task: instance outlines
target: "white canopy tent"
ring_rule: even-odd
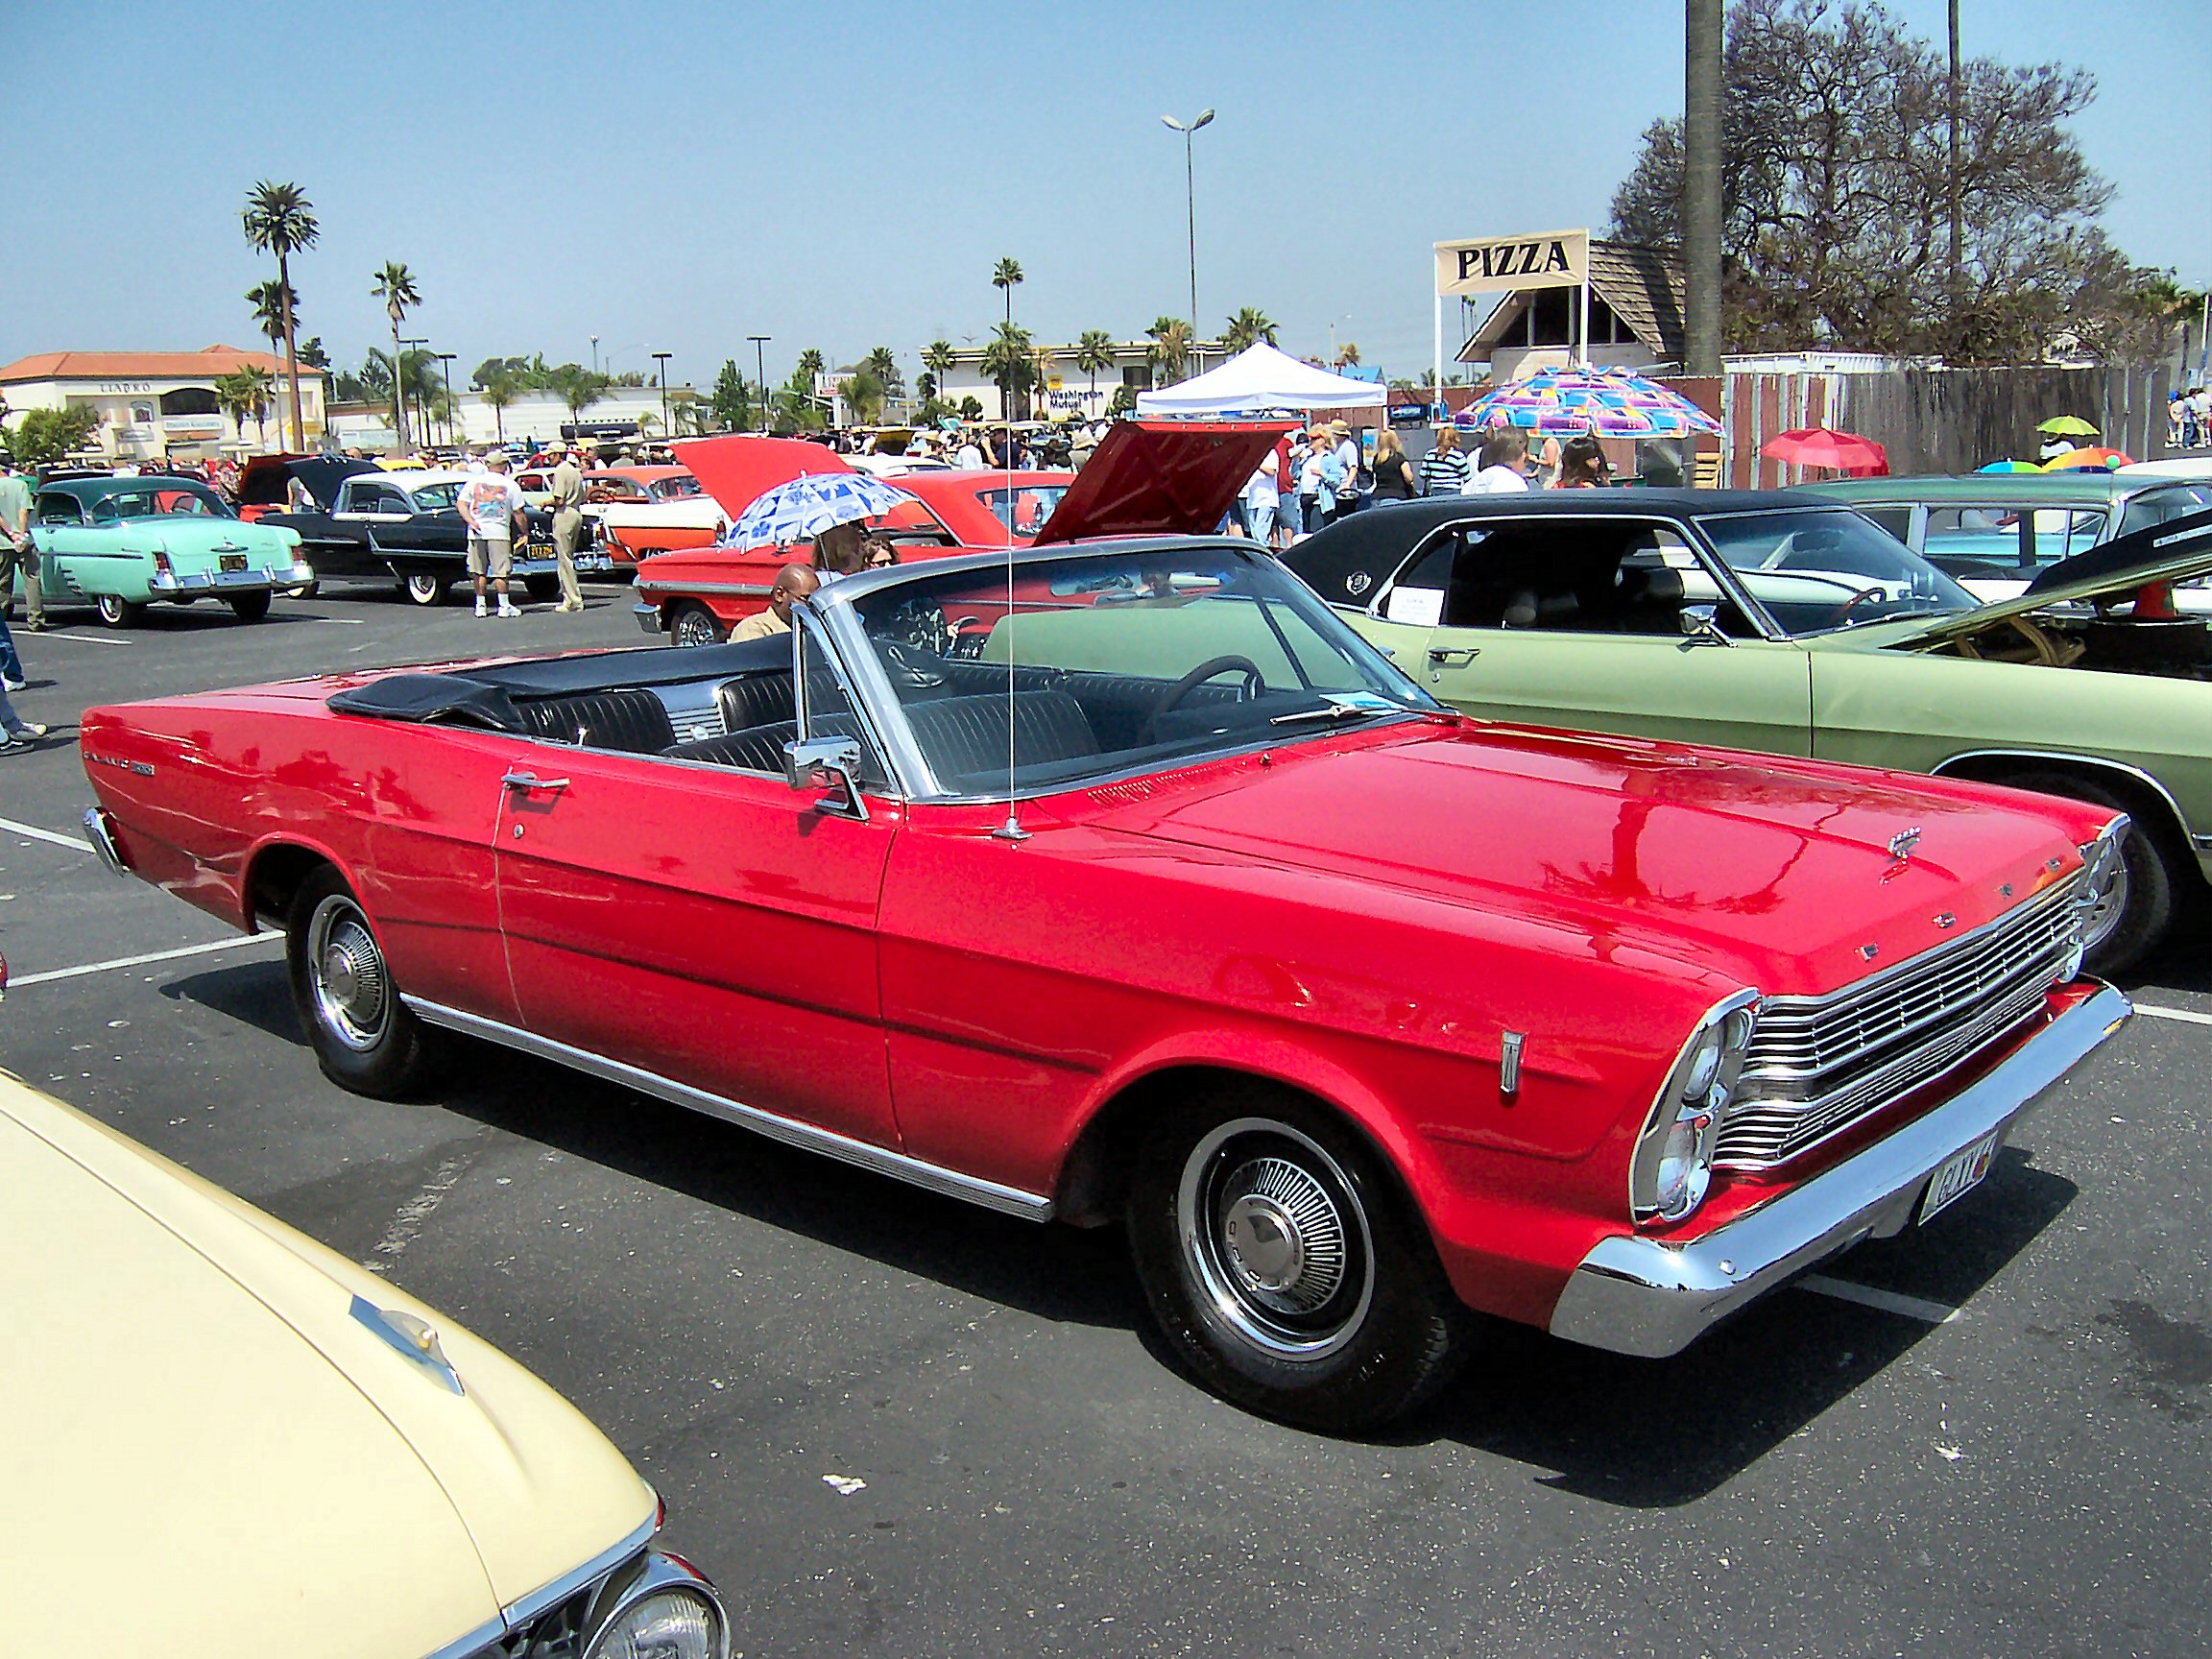
[[[1140,394],[1136,399],[1138,413],[1144,416],[1257,414],[1270,411],[1377,407],[1384,403],[1388,393],[1382,384],[1334,374],[1296,359],[1262,342],[1256,344],[1215,369],[1168,388]]]

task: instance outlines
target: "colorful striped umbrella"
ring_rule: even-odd
[[[739,547],[793,545],[835,525],[874,517],[914,498],[911,494],[862,472],[806,474],[764,492],[746,508],[726,533],[719,545]]]
[[[2109,470],[2131,463],[2131,458],[2124,452],[2109,447],[2088,446],[2074,449],[2056,456],[2044,464],[2043,470],[2050,472],[2080,470]]]
[[[1682,397],[1625,368],[1547,368],[1491,393],[1455,417],[1455,426],[1484,428],[1508,425],[1542,434],[1596,433],[1615,437],[1679,436],[1694,432],[1719,434],[1721,424]]]
[[[1976,470],[1981,473],[2028,473],[2042,472],[2043,467],[2037,463],[2013,459],[2007,459],[1988,464]]]

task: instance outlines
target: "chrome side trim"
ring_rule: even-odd
[[[421,1018],[432,1023],[493,1042],[719,1118],[802,1149],[818,1152],[856,1166],[1019,1217],[1043,1222],[1055,1216],[1054,1199],[975,1177],[720,1096],[634,1066],[469,1013],[403,994],[400,1000]]]
[[[2144,769],[2105,757],[2060,751],[1987,749],[1967,751],[1949,757],[1931,770],[1930,776],[1948,777],[1950,768],[1967,761],[1992,759],[2068,763],[2122,774],[2149,788],[2166,805],[2185,838],[2200,847],[2212,846],[2212,836],[2195,834],[2178,802],[2157,778]]]
[[[2133,1011],[2127,997],[2106,985],[2060,1017],[1952,1099],[1764,1206],[1694,1239],[1678,1242],[1627,1235],[1611,1236],[1591,1249],[1570,1277],[1549,1322],[1551,1334],[1611,1351],[1654,1358],[1675,1354],[1727,1316],[1803,1271],[1865,1238],[1893,1237],[1908,1224],[1927,1180],[1947,1159],[1994,1130],[2009,1131],[2043,1093],[2113,1034]]]
[[[104,807],[94,806],[85,809],[82,820],[84,835],[103,864],[114,875],[122,877],[130,874],[114,843]]]
[[[757,583],[687,581],[654,581],[638,586],[637,591],[670,597],[680,597],[693,593],[708,593],[764,598],[771,596],[771,586]]]

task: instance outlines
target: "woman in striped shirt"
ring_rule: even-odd
[[[1421,463],[1420,477],[1423,495],[1448,495],[1460,493],[1469,476],[1469,459],[1460,451],[1455,431],[1450,425],[1438,429],[1434,445]]]

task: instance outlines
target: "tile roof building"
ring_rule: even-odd
[[[278,359],[268,352],[217,345],[196,351],[62,351],[33,354],[0,368],[0,393],[12,412],[90,405],[102,418],[90,445],[107,460],[206,459],[222,448],[281,447],[279,410],[286,395],[279,385],[267,422],[234,421],[220,411],[214,381],[249,366],[259,367],[280,383],[284,377]],[[325,425],[325,373],[303,365],[300,369],[302,425],[310,447],[319,442]]]

